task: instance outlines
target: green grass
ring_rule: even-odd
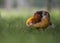
[[[2,9],[3,13],[1,14],[1,16],[0,16],[0,43],[60,43],[59,39],[60,40],[60,19],[59,18],[60,18],[60,12],[58,11],[53,10],[53,11],[51,12],[51,21],[55,24],[55,28],[54,29],[50,27],[50,28],[45,31],[45,32],[41,32],[41,31],[37,32],[34,30],[34,27],[32,31],[30,30],[31,28],[26,27],[25,23],[28,17],[32,16],[28,13],[28,11],[25,11],[25,12],[23,11],[20,15],[17,16],[14,12],[9,14],[8,13],[6,14],[6,12],[4,11]],[[6,15],[8,15],[6,16]],[[24,13],[23,12],[24,12]],[[11,14],[11,15],[10,15]],[[15,14],[15,15],[14,15]],[[29,15],[28,14],[29,14]]]

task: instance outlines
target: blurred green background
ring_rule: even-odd
[[[60,43],[60,6],[59,3],[60,5],[60,0],[0,0],[0,43]],[[49,27],[45,32],[38,31],[38,32],[35,30],[34,29],[32,26],[33,29],[31,30],[30,31],[31,28],[26,27],[26,23],[25,25],[26,20],[34,14],[34,12],[41,10],[42,9],[46,10],[50,12],[51,20],[54,24],[55,28],[53,28]]]

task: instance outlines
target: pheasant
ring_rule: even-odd
[[[26,22],[26,24],[29,28],[32,24],[32,26],[36,28],[36,29],[41,28],[44,30],[50,25],[52,25],[51,21],[50,20],[50,14],[46,11],[45,11],[41,10],[43,11],[38,11],[35,13],[34,13],[33,17],[30,17]]]

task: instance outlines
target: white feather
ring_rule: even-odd
[[[29,24],[32,25],[32,23]]]
[[[44,20],[46,16],[43,16],[43,18]]]

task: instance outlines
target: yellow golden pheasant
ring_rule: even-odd
[[[30,27],[31,25],[36,28],[42,28],[44,31],[50,24],[51,26],[50,15],[47,11],[36,11],[38,12],[34,13],[33,17],[30,17],[26,22],[27,27]]]

